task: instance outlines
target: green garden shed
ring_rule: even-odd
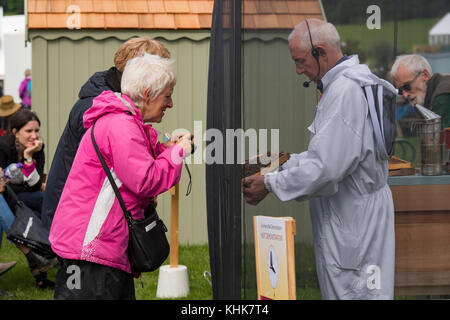
[[[32,45],[33,95],[33,108],[41,119],[41,136],[44,141],[47,161],[44,171],[48,173],[54,153],[71,109],[77,98],[80,88],[93,73],[112,67],[115,50],[125,41],[135,36],[147,36],[160,41],[169,49],[176,65],[177,83],[174,93],[174,108],[167,112],[162,124],[154,126],[161,132],[171,132],[177,128],[184,128],[194,132],[194,123],[201,126],[202,134],[206,128],[210,32],[214,0],[209,0],[38,0],[27,0],[27,39]],[[291,29],[306,17],[323,18],[320,0],[283,1],[243,1],[242,68],[243,109],[245,122],[243,128],[255,128],[280,129],[280,148],[285,151],[300,152],[306,147],[309,136],[306,127],[312,122],[317,95],[314,89],[306,90],[301,85],[304,79],[297,76],[289,55],[287,37]],[[183,171],[180,187],[180,217],[179,240],[181,244],[203,244],[208,242],[207,229],[205,171],[205,163],[197,164],[193,158],[189,166],[192,174],[192,191],[189,196],[185,196],[189,176]],[[297,215],[299,210],[307,212],[306,204],[282,204],[274,200],[270,208],[305,221],[308,230],[309,214]],[[158,210],[163,219],[170,225],[170,195],[166,193],[158,198]],[[310,230],[298,235],[311,242]],[[292,132],[298,131],[298,137],[292,137]],[[202,136],[203,152],[206,144]]]

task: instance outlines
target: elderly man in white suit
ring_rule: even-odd
[[[393,87],[374,76],[366,66],[360,64],[357,56],[344,56],[341,51],[339,34],[333,25],[320,20],[308,19],[297,25],[289,37],[289,49],[298,74],[304,74],[311,80],[303,85],[307,87],[312,80],[322,93],[313,123],[309,126],[310,138],[308,149],[300,154],[294,154],[278,171],[264,175],[247,177],[241,181],[245,200],[255,206],[271,191],[283,202],[294,199],[298,201],[309,200],[319,285],[323,299],[393,299],[394,285],[395,240],[394,231],[394,211],[391,191],[387,183],[388,173],[388,158],[380,155],[369,111],[368,101],[361,86],[368,83],[380,84],[395,92]]]

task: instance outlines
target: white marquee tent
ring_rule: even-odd
[[[432,45],[450,45],[450,13],[447,13],[429,32],[429,44]]]
[[[24,73],[27,68],[31,68],[31,44],[25,45],[25,15],[3,16],[3,8],[0,7],[0,78],[3,82],[3,94],[12,95],[16,102],[20,102],[19,94],[18,90],[21,82],[24,78]]]

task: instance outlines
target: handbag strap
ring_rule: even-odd
[[[9,184],[5,184],[5,189],[7,193],[8,197],[9,198],[13,200],[14,205],[18,202],[20,201],[16,194],[12,188]]]
[[[130,227],[132,220],[131,214],[128,211],[125,205],[124,201],[114,180],[104,158],[103,157],[95,140],[94,133],[94,131],[95,123],[94,123],[91,130],[91,137],[95,150],[104,170],[113,189],[121,207],[126,219]]]

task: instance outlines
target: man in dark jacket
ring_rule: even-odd
[[[399,90],[400,95],[409,100],[412,105],[416,104],[421,105],[431,110],[441,116],[441,128],[450,127],[450,75],[444,75],[437,73],[433,74],[429,62],[423,57],[416,54],[411,55],[399,56],[392,67],[391,72],[394,84]]]
[[[104,91],[112,90],[114,92],[121,92],[121,77],[127,61],[146,52],[152,54],[156,54],[165,58],[170,58],[170,53],[160,42],[146,37],[132,38],[126,42],[119,48],[115,54],[114,60],[115,66],[105,71],[95,73],[82,87],[79,93],[79,98],[71,110],[68,121],[58,144],[46,182],[46,188],[44,195],[42,210],[42,222],[50,229],[54,214],[58,205],[62,192],[73,162],[80,142],[85,132],[83,124],[83,116],[86,110],[92,106],[93,99]]]

